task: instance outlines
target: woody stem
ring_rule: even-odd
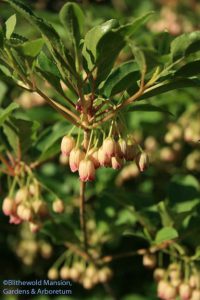
[[[86,253],[88,252],[88,248],[87,233],[86,223],[85,212],[85,193],[86,183],[81,181],[80,184],[80,224],[83,235],[83,239],[84,249]]]

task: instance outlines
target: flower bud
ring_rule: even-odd
[[[97,148],[93,148],[89,150],[88,154],[91,160],[93,161],[95,169],[99,168],[100,164],[98,158],[98,150]]]
[[[190,285],[186,283],[182,283],[179,288],[179,295],[181,299],[182,300],[189,300],[191,296],[192,290],[190,286],[188,286]]]
[[[56,213],[63,213],[65,209],[64,203],[61,199],[57,199],[53,202],[52,207],[53,211]]]
[[[158,282],[164,278],[166,270],[165,272],[165,269],[159,268],[155,269],[155,270],[153,275],[155,280]]]
[[[121,158],[117,157],[112,157],[111,160],[112,168],[114,169],[118,169],[122,168],[123,164],[123,160]]]
[[[20,203],[28,198],[28,189],[25,187],[24,187],[20,189],[16,192],[15,199],[16,204],[19,204]]]
[[[47,205],[44,201],[37,199],[32,203],[32,206],[35,213],[39,215],[41,217],[46,217],[48,214],[48,209]]]
[[[119,154],[118,156],[121,157],[122,156],[123,157],[125,158],[126,157],[127,149],[127,143],[125,139],[120,138],[118,142],[119,147],[120,151],[118,152],[121,152],[121,156]]]
[[[94,278],[92,277],[96,274],[97,270],[95,267],[96,266],[91,265],[89,266],[88,266],[85,272],[85,276],[90,278]]]
[[[69,161],[69,165],[72,172],[76,172],[79,168],[79,165],[81,161],[85,158],[85,154],[82,150],[78,149],[73,149],[70,154]]]
[[[65,280],[70,279],[70,268],[66,266],[63,266],[60,270],[60,275],[61,279]]]
[[[177,295],[177,291],[175,287],[174,288],[171,284],[167,284],[167,285],[164,291],[164,296],[163,298],[167,300],[170,299],[175,299]]]
[[[32,211],[30,207],[26,207],[25,205],[21,204],[17,207],[17,215],[24,221],[31,221],[32,217]]]
[[[101,166],[106,167],[110,167],[111,165],[111,158],[107,156],[102,146],[100,149],[99,147],[98,154],[98,159]]]
[[[190,276],[189,280],[189,284],[191,288],[198,288],[196,287],[200,286],[200,274],[198,275],[199,274],[194,274]]]
[[[29,222],[29,227],[31,232],[33,233],[37,233],[41,228],[42,227],[41,224],[37,223]]]
[[[108,137],[103,141],[103,145],[102,146],[106,156],[109,158],[113,157],[114,155],[115,157],[116,149],[116,143],[114,139],[110,137]]]
[[[163,280],[162,280],[160,281],[159,282],[157,288],[157,296],[162,299],[164,299],[165,291],[168,286],[169,285],[167,281]]]
[[[140,153],[139,153],[136,158],[136,164],[140,172],[142,172],[146,170],[149,164],[149,160],[148,155],[144,152]]]
[[[94,164],[92,160],[88,158],[87,158],[83,160],[82,160],[79,165],[79,176],[81,180],[82,181],[84,182],[89,181],[93,181],[95,178],[95,169]]]
[[[63,155],[61,152],[59,159],[60,164],[63,165],[68,165],[69,163],[69,156]]]
[[[173,269],[169,271],[169,276],[171,280],[174,279],[180,279],[181,277],[181,273],[180,268],[176,268],[178,269]]]
[[[83,279],[83,287],[86,289],[91,289],[93,287],[93,283],[91,278],[85,277]]]
[[[3,213],[7,216],[11,215],[13,211],[14,207],[14,199],[10,198],[11,197],[6,197],[3,201],[2,207]]]
[[[156,256],[153,254],[147,253],[149,254],[145,254],[143,257],[143,265],[148,268],[154,268],[156,265]]]
[[[70,155],[70,153],[75,146],[75,141],[73,137],[69,136],[67,136],[67,135],[63,137],[61,143],[61,151],[63,155],[68,156]]]
[[[9,223],[12,224],[18,225],[19,224],[22,222],[21,218],[20,218],[16,215],[10,215]]]
[[[81,274],[79,270],[73,267],[70,269],[70,278],[75,281],[79,281],[77,280],[80,278]]]
[[[50,280],[54,280],[58,279],[59,276],[58,271],[56,268],[52,268],[50,269],[49,270],[47,276]]]
[[[40,248],[41,256],[46,259],[48,259],[52,256],[53,250],[52,246],[49,244],[45,242],[43,242],[40,246]]]
[[[126,152],[125,159],[128,161],[133,161],[135,159],[137,150],[137,145],[132,143],[129,139],[127,142],[126,148]]]
[[[111,269],[107,268],[109,267],[105,267],[101,269],[100,269],[98,273],[99,281],[102,283],[104,283],[108,281],[112,277],[112,273]]]
[[[200,298],[200,290],[193,290],[192,295],[190,299],[191,300],[199,300]]]
[[[170,281],[172,286],[176,287],[174,288],[179,288],[180,284],[181,286],[182,280],[179,278],[172,278]]]

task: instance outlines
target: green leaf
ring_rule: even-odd
[[[122,34],[127,36],[130,37],[135,33],[136,33],[139,28],[149,20],[149,19],[154,13],[155,12],[151,11],[149,12],[148,12],[144,15],[140,17],[137,18],[130,23],[125,25],[120,26],[119,30]]]
[[[159,112],[173,116],[174,115],[170,112],[160,107],[155,106],[151,104],[136,104],[134,105],[133,105],[129,108],[127,112],[141,111],[154,112]]]
[[[44,44],[44,40],[41,38],[31,41],[28,41],[19,46],[17,49],[19,49],[21,53],[25,56],[33,57],[34,58],[39,55],[42,49]]]
[[[93,28],[86,34],[83,46],[82,55],[83,53],[83,61],[85,70],[92,71],[96,67],[98,67],[97,71],[96,80],[96,87],[107,77],[110,72],[116,58],[118,54],[125,44],[124,39],[119,33],[111,31],[115,28],[119,28],[119,24],[117,20],[112,19],[104,23]]]
[[[167,80],[158,84],[147,90],[145,92],[140,99],[140,100],[148,98],[164,93],[174,90],[175,90],[188,87],[199,87],[200,85],[200,80],[196,79],[179,78],[175,78],[171,80]]]
[[[6,65],[1,65],[0,63],[0,70],[6,77],[11,78],[12,78],[12,74],[10,70]]]
[[[5,26],[6,32],[5,31],[6,39],[10,39],[10,38],[14,31],[16,24],[16,16],[15,14],[13,15],[5,22]]]
[[[53,49],[55,48],[61,49],[61,42],[59,36],[51,24],[36,16],[33,12],[28,6],[21,2],[16,0],[6,0],[11,6],[25,18],[40,31],[43,36],[47,42],[48,46]]]
[[[97,86],[107,77],[111,70],[117,57],[122,49],[125,45],[125,41],[124,36],[123,36],[118,32],[110,31],[103,36],[99,42],[97,46],[97,54],[98,52],[96,64],[98,66],[96,80],[96,84]]]
[[[165,227],[163,228],[157,232],[156,236],[155,241],[156,244],[160,244],[166,241],[169,241],[175,239],[179,236],[177,231],[174,228],[170,227]]]
[[[63,25],[66,31],[69,31],[71,39],[74,45],[76,50],[79,48],[80,41],[82,32],[83,32],[84,18],[85,18],[83,12],[80,7],[76,3],[68,2],[62,8],[59,15],[60,17],[61,22]]]
[[[139,47],[138,47],[132,43],[129,43],[130,46],[136,62],[138,64],[141,74],[145,74],[146,70],[146,60],[144,54]]]
[[[39,140],[37,144],[37,149],[42,152],[44,152],[46,151],[62,137],[67,133],[69,129],[69,125],[64,121],[65,122],[60,122],[56,124],[52,127],[48,129],[48,131],[43,134],[40,138],[40,142]]]
[[[8,86],[2,81],[0,81],[0,106],[8,89]],[[1,108],[0,110],[1,112]],[[1,116],[0,118],[1,120]]]
[[[193,210],[199,202],[200,198],[200,188],[199,183],[195,177],[191,175],[177,175],[172,178],[172,179],[169,186],[169,197],[170,205],[173,205],[174,209],[178,212],[184,212]]]
[[[190,62],[183,66],[181,68],[176,71],[175,76],[179,76],[182,77],[180,76],[189,77],[194,76],[200,74],[200,60],[198,60],[196,61]]]
[[[83,51],[83,55],[86,56],[86,60],[87,59],[89,55],[90,58],[92,63],[94,64],[94,63],[98,58],[99,54],[97,50],[98,45],[104,35],[111,31],[113,29],[118,27],[119,25],[118,21],[114,19],[112,19],[100,25],[96,26],[93,28],[86,34],[84,42]]]
[[[41,52],[38,57],[37,59],[37,63],[39,67],[43,72],[47,72],[50,73],[55,76],[61,79],[61,76],[59,71],[54,61],[48,57],[48,56],[43,53],[45,52]]]
[[[133,82],[138,80],[140,76],[139,77],[138,67],[133,61],[129,61],[115,68],[110,74],[106,80],[102,88],[102,90],[106,97],[109,97],[114,95],[120,92],[124,91],[131,86]]]
[[[4,36],[1,26],[0,28],[0,48],[2,49],[4,45]]]
[[[173,61],[197,51],[200,50],[200,31],[194,31],[194,32],[182,34],[182,35],[175,38],[171,44],[171,53]]]
[[[0,109],[0,126],[5,122],[12,112],[18,108],[19,108],[19,105],[16,103],[11,103],[8,107],[4,109]]]
[[[17,119],[13,117],[10,117],[8,121],[6,121],[3,125],[3,130],[6,136],[11,147],[17,156],[20,148],[20,151],[23,156],[32,145],[33,142],[36,138],[36,133],[39,127],[39,123],[38,122],[34,122],[27,120],[21,119]]]
[[[162,201],[158,203],[157,206],[158,211],[161,218],[162,224],[163,226],[170,227],[174,224],[174,222],[171,212],[170,213],[168,206],[167,208],[166,202]]]

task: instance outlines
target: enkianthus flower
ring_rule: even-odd
[[[192,290],[190,286],[188,286],[190,285],[186,283],[182,283],[179,288],[179,293],[181,300],[189,300],[191,296],[192,292]]]
[[[33,213],[30,207],[28,207],[22,204],[20,204],[17,208],[17,214],[19,217],[20,218],[24,221],[31,221],[33,216]]]
[[[63,213],[65,209],[64,203],[61,199],[57,199],[53,202],[52,207],[53,211],[56,213]]]
[[[148,167],[149,163],[149,159],[147,153],[143,152],[139,153],[138,154],[136,157],[136,162],[137,166],[140,171],[140,172],[144,172]]]
[[[119,148],[121,150],[119,150],[121,153],[122,157],[126,158],[127,148],[127,143],[125,139],[121,138],[120,138],[118,142]],[[120,157],[119,154],[118,156]]]
[[[101,166],[106,167],[110,167],[111,165],[111,158],[107,156],[105,151],[104,151],[103,147],[100,147],[98,151],[98,160]]]
[[[89,181],[93,181],[95,178],[95,169],[93,161],[89,158],[85,158],[83,161],[82,159],[79,165],[79,174],[80,180],[84,182]]]
[[[122,159],[118,157],[112,157],[111,160],[113,170],[114,169],[118,169],[122,168],[123,164],[123,159]]]
[[[81,161],[85,158],[85,152],[84,152],[80,149],[78,148],[76,148],[72,150],[69,157],[69,165],[72,172],[76,172],[79,168],[79,165]]]
[[[3,213],[7,216],[9,216],[13,213],[14,207],[15,206],[14,199],[10,198],[12,197],[7,197],[3,200],[2,209]]]
[[[193,289],[192,295],[190,299],[193,300],[199,300],[200,298],[200,290],[196,290],[198,289],[194,290]]]
[[[67,135],[63,137],[61,143],[61,151],[63,155],[68,156],[70,155],[70,153],[75,146],[75,141],[73,137]]]
[[[42,227],[41,224],[32,222],[29,222],[29,228],[32,233],[37,233],[41,228]]]
[[[103,145],[102,146],[105,153],[108,158],[114,157],[116,153],[116,143],[114,139],[110,137],[108,137],[103,141]]]
[[[95,169],[99,168],[100,166],[100,164],[98,158],[98,148],[94,148],[96,147],[93,148],[88,151],[88,156],[90,157],[94,164]]]
[[[125,159],[128,161],[133,161],[135,159],[137,151],[137,144],[134,143],[130,140],[127,141],[126,150]]]

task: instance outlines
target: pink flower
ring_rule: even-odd
[[[6,197],[3,201],[2,207],[3,213],[7,216],[11,215],[15,208],[15,206],[14,199],[10,198],[11,197]]]
[[[123,160],[121,158],[117,157],[112,157],[111,161],[112,165],[112,168],[115,169],[120,169],[123,165]]]
[[[75,141],[73,137],[69,136],[64,136],[61,142],[61,151],[63,155],[68,156],[70,155],[70,153],[75,146]]]
[[[79,168],[79,165],[81,161],[85,158],[85,154],[82,150],[78,149],[73,149],[70,154],[69,161],[69,165],[72,172],[76,172]]]
[[[106,138],[103,142],[103,146],[102,146],[105,153],[108,158],[110,158],[114,156],[115,156],[116,152],[116,143],[114,139],[110,137]]]
[[[84,182],[89,181],[93,181],[95,178],[95,169],[93,161],[91,159],[87,158],[88,159],[85,159],[80,162],[79,169],[79,176],[81,180],[82,181]]]
[[[149,164],[149,160],[148,155],[144,152],[140,153],[139,153],[136,158],[136,162],[137,166],[140,171],[141,172],[145,171],[147,168]]]
[[[112,166],[111,165],[111,158],[107,156],[105,151],[104,150],[102,146],[100,149],[99,147],[98,154],[98,160],[101,166],[108,167]]]
[[[19,224],[22,222],[21,218],[20,218],[16,215],[10,215],[10,218],[9,223],[12,224],[18,225]]]

